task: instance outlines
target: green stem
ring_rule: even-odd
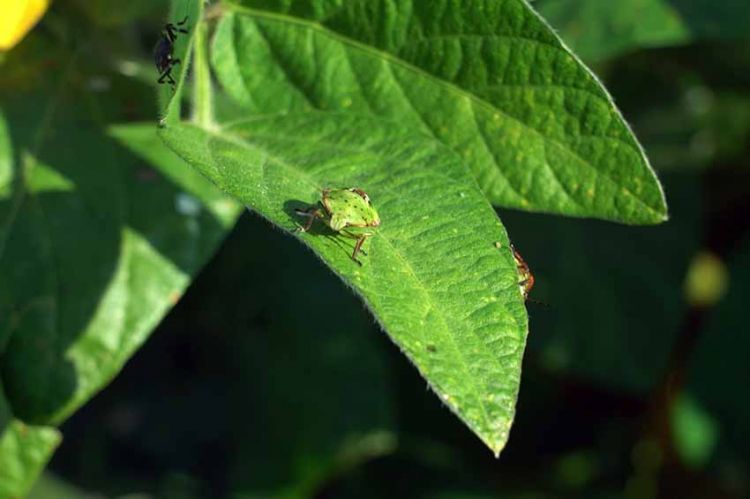
[[[194,73],[193,96],[193,112],[192,121],[201,126],[207,128],[213,124],[213,98],[210,69],[208,59],[207,40],[207,23],[202,21],[195,27],[194,40],[194,52],[193,67]]]

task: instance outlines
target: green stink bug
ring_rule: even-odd
[[[308,218],[306,225],[296,229],[301,232],[305,232],[310,229],[315,219],[319,219],[334,231],[348,237],[356,240],[351,259],[361,266],[362,264],[356,257],[361,250],[364,242],[367,238],[373,236],[375,233],[366,229],[380,226],[380,218],[364,190],[357,188],[351,188],[337,189],[327,188],[322,190],[321,201],[305,210],[296,210],[297,214]]]

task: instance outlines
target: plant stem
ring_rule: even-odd
[[[196,27],[194,38],[194,57],[193,112],[192,121],[201,126],[207,128],[213,126],[213,96],[210,69],[208,60],[207,39],[207,31],[208,29],[206,21],[200,21]]]

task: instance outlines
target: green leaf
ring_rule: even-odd
[[[472,179],[461,166],[457,157],[438,143],[376,119],[345,114],[307,112],[284,116],[244,120],[215,129],[203,129],[188,124],[168,126],[160,131],[163,139],[179,154],[213,182],[276,225],[291,232],[302,221],[295,211],[318,201],[321,189],[330,186],[358,186],[369,193],[383,221],[376,234],[368,241],[362,267],[351,261],[352,241],[321,227],[297,236],[313,249],[345,282],[359,293],[384,329],[410,359],[441,398],[496,454],[504,447],[515,409],[527,323],[515,266],[502,225]],[[291,306],[296,297],[288,297]]]
[[[6,418],[0,443],[0,472],[12,473],[14,487],[28,488],[60,439],[56,430],[37,424],[58,424],[112,379],[184,290],[192,276],[212,253],[236,218],[240,208],[185,165],[157,137],[155,124],[118,127],[112,132],[133,150],[142,153],[158,172],[106,136],[100,128],[86,124],[75,107],[67,105],[71,96],[64,85],[56,95],[45,97],[18,94],[0,101],[0,381],[3,387]]]
[[[29,426],[18,420],[13,418],[0,382],[0,499],[7,499],[25,496],[31,487],[34,481],[48,461],[52,453],[59,443],[61,438],[59,432],[53,428],[40,426]]]
[[[641,48],[679,45],[702,39],[718,39],[747,38],[747,27],[750,22],[750,3],[741,1],[735,2],[717,2],[713,0],[620,0],[616,2],[603,2],[599,0],[538,0],[536,5],[540,12],[555,28],[559,29],[564,39],[586,60],[599,60],[612,57],[625,52]]]
[[[415,0],[396,3],[379,0],[339,3],[310,0],[292,3],[279,1],[246,1],[251,8],[235,7],[219,22],[211,56],[219,81],[241,107],[243,115],[302,111],[311,109],[376,115],[437,139],[459,154],[492,202],[500,206],[633,223],[659,223],[666,218],[665,201],[659,185],[639,145],[601,84],[563,45],[543,21],[521,0],[462,2]]]
[[[168,84],[160,85],[158,91],[159,101],[162,112],[162,123],[178,121],[181,113],[182,97],[190,65],[193,46],[195,29],[203,14],[203,0],[171,0],[170,5],[170,13],[167,22],[176,24],[186,18],[186,24],[181,27],[189,33],[178,33],[173,48],[173,57],[182,61],[174,66],[171,74],[176,82],[175,90]]]

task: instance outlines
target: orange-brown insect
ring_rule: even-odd
[[[533,274],[532,274],[528,265],[520,254],[511,243],[510,247],[513,253],[519,275],[519,279],[518,283],[522,294],[526,301],[530,292],[534,285],[535,281]]]

